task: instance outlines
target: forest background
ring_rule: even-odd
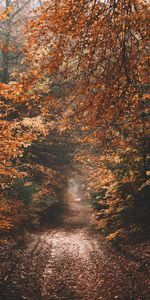
[[[115,1],[59,0],[44,1],[24,0],[0,0],[0,89],[1,123],[0,153],[1,215],[0,224],[2,245],[6,245],[19,237],[22,233],[57,219],[65,205],[64,196],[70,174],[78,174],[83,186],[84,194],[83,198],[92,203],[94,210],[93,223],[100,232],[115,245],[120,245],[147,240],[149,227],[150,158],[149,121],[149,99],[148,91],[149,87],[148,70],[148,34],[149,6],[148,1],[132,0]]]

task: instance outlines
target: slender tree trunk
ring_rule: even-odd
[[[9,66],[8,55],[7,51],[5,54],[5,52],[1,53],[3,54],[3,63],[2,78],[2,82],[4,83],[8,83],[9,79]]]
[[[5,37],[4,46],[2,52],[2,82],[4,83],[8,83],[9,79],[9,49],[10,39],[11,23],[11,18],[9,14],[6,22],[6,26]],[[11,4],[11,2],[10,0],[6,0],[5,3],[5,8],[8,9]]]

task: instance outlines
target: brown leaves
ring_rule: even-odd
[[[12,203],[4,198],[1,193],[0,210],[0,227],[1,233],[4,232],[11,230],[14,226],[18,226],[22,222],[23,216],[22,212],[23,206],[24,205],[20,202],[18,201],[15,201]]]

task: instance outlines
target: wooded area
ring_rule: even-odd
[[[92,296],[67,296],[47,298],[35,296],[24,298],[6,291],[5,280],[11,269],[11,247],[22,248],[30,232],[43,230],[60,224],[65,212],[69,210],[66,195],[70,178],[77,177],[82,187],[81,200],[91,206],[91,226],[96,233],[110,243],[115,251],[120,251],[123,256],[135,249],[135,256],[139,257],[142,250],[143,259],[140,266],[144,272],[139,278],[143,277],[145,294],[139,291],[139,295],[132,293],[128,296],[117,296],[121,300],[149,300],[147,275],[148,265],[150,198],[150,115],[149,80],[149,1],[143,0],[64,0],[0,0],[0,123],[1,127],[0,144],[0,211],[1,251],[7,262],[2,267],[2,299],[20,300],[25,299],[83,299],[90,300]],[[104,293],[102,297],[93,299],[117,299]]]

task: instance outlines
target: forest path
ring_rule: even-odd
[[[91,229],[90,219],[91,217],[91,210],[90,206],[86,205],[77,196],[69,195],[68,208],[65,213],[62,223],[55,227],[35,234],[31,234],[29,244],[25,250],[17,266],[13,271],[11,275],[11,293],[9,292],[10,298],[3,295],[3,300],[7,299],[16,300],[73,300],[111,300],[115,299],[124,300],[149,300],[147,291],[141,282],[141,277],[137,273],[136,264],[130,263],[120,256],[111,248],[110,244],[94,233]]]

